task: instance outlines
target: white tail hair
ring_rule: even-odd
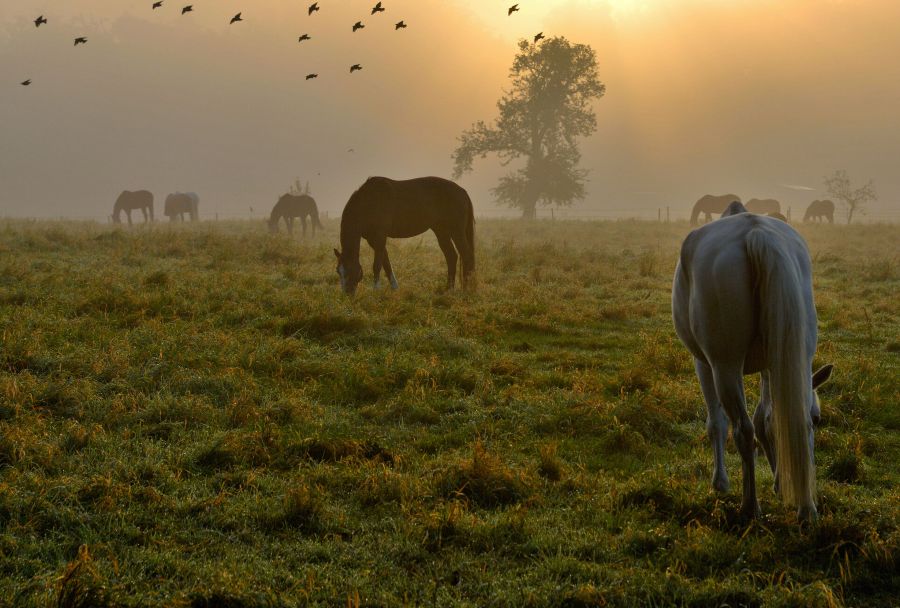
[[[786,504],[802,506],[815,505],[815,465],[808,440],[810,395],[811,387],[809,362],[806,351],[806,317],[810,312],[803,296],[802,273],[778,233],[764,226],[757,226],[746,235],[746,249],[756,278],[760,310],[760,328],[767,357],[773,403],[773,419],[776,461],[780,492]]]

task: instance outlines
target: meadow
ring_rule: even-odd
[[[835,363],[835,375],[819,392],[824,412],[816,436],[820,522],[803,528],[773,494],[765,458],[757,459],[762,517],[754,522],[739,518],[739,460],[729,440],[730,493],[718,496],[710,487],[712,457],[705,431],[705,409],[689,355],[674,335],[670,317],[671,279],[687,223],[480,220],[476,225],[478,285],[473,291],[445,292],[445,265],[432,235],[388,245],[401,288],[395,292],[371,288],[371,250],[363,248],[365,278],[355,299],[340,295],[332,250],[338,240],[335,220],[314,241],[267,234],[263,222],[212,222],[121,229],[94,223],[0,220],[0,606],[10,606],[536,606],[898,606],[900,598],[900,226],[799,226],[812,254],[821,337],[815,364]],[[748,402],[756,404],[757,381],[748,377]]]

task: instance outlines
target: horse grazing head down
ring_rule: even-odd
[[[363,272],[361,264],[358,261],[354,264],[345,261],[340,251],[334,248],[334,252],[337,259],[337,267],[336,271],[340,278],[341,286],[342,290],[348,295],[354,295],[357,287],[363,277]]]

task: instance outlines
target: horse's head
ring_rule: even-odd
[[[354,295],[356,289],[363,276],[362,268],[358,260],[354,262],[350,260],[345,260],[340,251],[334,248],[334,252],[337,259],[337,272],[340,278],[341,287],[344,292],[349,295]]]
[[[813,398],[810,409],[811,421],[815,427],[819,424],[821,416],[821,408],[816,389],[828,380],[832,374],[833,368],[833,364],[827,364],[812,374],[812,378]]]

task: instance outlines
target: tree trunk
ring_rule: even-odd
[[[536,208],[538,200],[538,196],[526,196],[521,200],[520,205],[523,214],[521,218],[528,220],[532,220],[536,219]]]
[[[852,219],[854,214],[855,208],[853,205],[849,205],[848,220],[848,226],[852,221]]]

